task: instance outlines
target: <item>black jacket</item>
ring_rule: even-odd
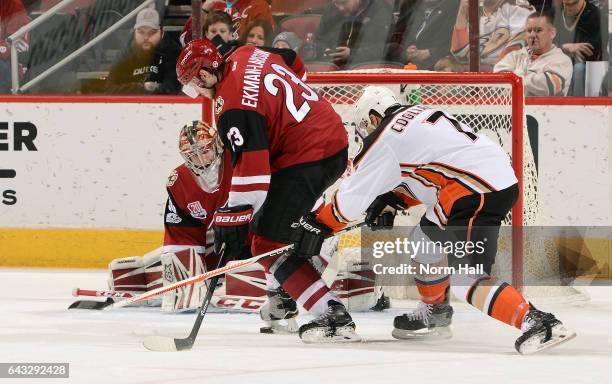
[[[593,47],[593,54],[584,61],[601,61],[607,58],[607,15],[603,15],[598,7],[586,0],[586,6],[577,23],[574,30],[566,28],[566,25],[570,27],[574,24],[575,19],[570,20],[567,16],[564,23],[562,7],[556,7],[555,12],[554,22],[557,32],[555,40],[556,44],[560,47],[564,44],[569,43],[578,43],[585,42],[590,43]]]
[[[132,94],[178,94],[181,88],[176,75],[176,64],[180,51],[180,46],[172,40],[164,38],[151,54],[145,54],[136,51],[132,44],[123,53],[120,58],[111,68],[107,81],[107,89],[109,93]],[[151,91],[146,90],[144,86],[145,82],[151,82],[156,83],[156,89]]]
[[[387,53],[387,59],[393,61],[406,62],[405,49],[414,44],[420,50],[429,49],[431,57],[424,62],[416,63],[419,69],[433,69],[434,64],[440,59],[450,54],[450,48],[452,33],[459,7],[459,0],[440,0],[436,2],[431,1],[427,2],[422,0],[417,1],[411,0],[406,0],[401,5],[399,18],[391,35]]]
[[[316,34],[316,38],[320,56],[326,48],[334,50],[340,46],[348,46],[351,50],[347,65],[352,65],[372,61],[384,61],[384,48],[392,19],[392,8],[383,0],[362,0],[362,6],[356,15],[348,17],[342,16],[336,7],[332,3],[325,9]]]

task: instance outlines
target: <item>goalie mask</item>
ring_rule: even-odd
[[[371,133],[376,127],[372,125],[369,116],[374,112],[382,118],[388,108],[395,104],[400,104],[394,93],[388,88],[381,86],[366,86],[362,95],[354,106],[354,111],[353,115],[356,119],[356,130],[362,139]]]
[[[212,192],[218,188],[223,168],[223,146],[217,131],[215,128],[202,121],[193,121],[184,126],[181,130],[179,140],[179,150],[188,168],[198,177],[198,181],[201,187],[207,192]]]

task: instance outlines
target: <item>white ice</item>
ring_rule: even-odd
[[[456,304],[452,339],[435,342],[411,342],[394,340],[390,335],[393,317],[402,312],[400,307],[380,313],[359,313],[354,315],[359,332],[366,341],[358,344],[342,345],[305,345],[294,335],[259,334],[260,321],[257,315],[213,313],[207,315],[194,348],[189,351],[164,353],[147,351],[142,346],[143,337],[152,334],[186,336],[192,325],[194,314],[169,315],[152,308],[128,308],[102,311],[66,310],[67,306],[75,300],[70,294],[73,287],[105,289],[106,272],[100,271],[75,271],[32,269],[0,269],[0,362],[70,362],[70,379],[0,379],[0,383],[131,383],[149,384],[164,383],[402,383],[480,383],[591,384],[612,383],[612,287],[589,287],[591,301],[569,305],[555,304],[541,306],[543,310],[554,312],[567,326],[577,331],[578,338],[547,352],[529,356],[518,355],[513,347],[518,331],[483,315],[465,304]],[[300,323],[309,320],[309,316],[300,316]],[[414,303],[400,302],[403,307]]]

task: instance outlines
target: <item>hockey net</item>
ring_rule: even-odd
[[[572,296],[577,293],[574,289],[561,286],[559,279],[559,261],[551,240],[542,245],[541,239],[531,242],[522,226],[537,226],[539,217],[536,165],[525,124],[523,88],[521,79],[510,73],[445,73],[380,69],[366,71],[351,71],[309,74],[308,82],[318,93],[330,102],[341,117],[349,136],[349,156],[355,156],[360,147],[360,136],[355,132],[356,122],[352,112],[353,105],[359,98],[368,84],[382,85],[391,89],[403,103],[429,105],[445,109],[473,128],[476,133],[484,134],[501,145],[512,159],[513,168],[522,186],[522,192],[512,212],[503,223],[511,233],[510,239],[500,237],[496,262],[493,273],[525,291],[528,295],[542,297],[557,297]],[[372,232],[358,229],[341,236],[338,242],[339,260],[358,259],[361,251],[362,237],[367,232],[376,237]],[[394,298],[410,298],[414,296],[415,288],[398,281],[384,290]],[[424,211],[423,207],[414,207],[396,220],[396,225],[412,226],[417,224]],[[545,287],[527,287],[525,283],[529,281],[545,281],[549,281]],[[338,183],[325,194],[329,197]],[[399,274],[398,279],[407,278]]]

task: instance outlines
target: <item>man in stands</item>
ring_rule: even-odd
[[[511,52],[495,65],[494,72],[511,72],[523,78],[526,96],[563,96],[567,95],[572,76],[572,63],[570,58],[559,48],[552,43],[556,33],[552,17],[549,11],[531,13],[526,21],[527,47]]]
[[[174,67],[180,50],[179,45],[170,39],[164,39],[158,11],[148,8],[139,12],[134,27],[133,41],[120,58],[111,68],[107,81],[108,91],[112,93],[131,94],[177,94],[181,88],[177,80]]]
[[[316,36],[316,42],[321,50],[319,59],[328,60],[341,67],[354,65],[360,63],[383,60],[383,52],[392,18],[392,7],[385,1],[363,0],[333,0],[323,13]]]
[[[608,17],[601,12],[599,7],[593,2],[585,0],[563,0],[555,8],[555,18],[554,23],[557,33],[555,40],[558,46],[572,59],[573,65],[572,83],[569,95],[574,96],[585,96],[585,88],[586,62],[607,60],[607,45]]]
[[[182,84],[194,94],[204,94],[205,89],[215,89],[215,117],[224,145],[232,154],[233,173],[227,205],[214,213],[215,244],[225,243],[227,257],[239,257],[249,229],[253,232],[252,255],[259,255],[290,244],[294,228],[301,217],[314,209],[322,193],[339,178],[346,169],[348,144],[347,135],[340,118],[329,104],[300,79],[304,76],[303,64],[295,65],[302,60],[291,50],[265,50],[252,46],[244,46],[229,52],[207,40],[195,40],[186,45],[177,63],[177,75]],[[354,323],[339,299],[326,285],[310,262],[289,252],[279,256],[262,259],[261,263],[266,271],[268,288],[272,295],[281,286],[295,301],[318,318],[317,325],[300,332],[301,339],[307,342],[360,340],[354,331]]]
[[[311,214],[303,217],[296,232],[306,234],[294,246],[305,257],[318,253],[318,249],[306,247],[309,243],[316,244],[314,238],[323,233],[335,232],[365,216],[365,222],[374,229],[388,229],[392,227],[396,211],[424,203],[427,209],[419,224],[409,236],[411,242],[436,242],[453,244],[453,252],[435,246],[423,248],[411,256],[415,280],[421,299],[417,310],[395,318],[393,336],[400,339],[419,339],[431,337],[449,337],[453,310],[449,303],[449,289],[451,280],[454,294],[488,315],[522,331],[515,344],[517,351],[526,354],[548,348],[575,337],[554,315],[537,310],[511,285],[490,276],[495,259],[500,225],[517,200],[518,184],[508,156],[499,145],[482,135],[475,134],[472,129],[445,111],[423,105],[400,105],[392,92],[388,88],[368,86],[355,107],[355,114],[362,127],[376,128],[364,140],[363,148],[354,160],[354,171],[344,179],[332,200],[315,216]],[[466,254],[459,253],[469,243],[474,244]],[[458,268],[452,273],[448,266]]]

